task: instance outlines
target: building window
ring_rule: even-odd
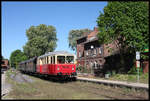
[[[97,47],[96,50],[96,55],[98,52],[97,51]]]
[[[95,61],[94,64],[95,69],[97,69],[97,61]]]
[[[96,49],[94,49],[94,55],[96,55]]]
[[[94,52],[93,53],[93,48],[91,51],[91,56],[92,56]]]
[[[81,57],[81,52],[79,50],[79,57]]]
[[[99,54],[102,54],[102,51],[100,47],[99,50]]]
[[[88,56],[88,51],[86,51],[86,55]]]
[[[91,61],[90,63],[91,69],[93,65]]]

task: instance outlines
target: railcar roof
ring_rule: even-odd
[[[42,58],[46,56],[53,55],[66,55],[73,56],[75,55],[66,51],[56,51],[54,52],[49,52],[45,54],[38,57],[38,58]]]
[[[32,58],[31,59],[20,62],[20,64],[21,64],[32,61],[38,57],[34,57]]]

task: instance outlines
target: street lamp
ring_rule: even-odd
[[[91,54],[92,52],[91,57],[93,55],[93,51],[94,47],[95,46],[91,45],[91,52],[92,50]],[[93,63],[90,64],[92,64],[91,67],[91,74],[93,73],[93,69],[92,71],[93,67],[93,65],[92,67]]]

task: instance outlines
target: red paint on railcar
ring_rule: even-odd
[[[75,72],[76,72],[76,68],[75,64],[46,64],[44,65],[37,65],[37,70],[35,70],[39,73],[43,74],[56,75],[59,73],[62,73],[62,75],[70,75]]]

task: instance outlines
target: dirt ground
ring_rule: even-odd
[[[2,99],[114,99],[112,100],[117,99],[148,99],[149,97],[148,93],[147,91],[139,90],[138,91],[133,89],[125,88],[120,88],[118,87],[116,88],[100,84],[97,84],[85,82],[76,81],[62,82],[58,82],[47,79],[37,77],[33,76],[29,76],[30,79],[34,80],[34,82],[27,82],[19,83],[9,78],[9,81],[12,85],[13,83],[13,90],[5,97]]]

